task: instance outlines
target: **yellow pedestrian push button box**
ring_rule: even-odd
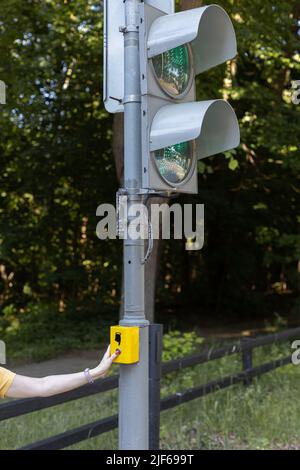
[[[129,364],[137,363],[139,360],[139,327],[112,326],[110,329],[110,350],[112,355],[117,349],[121,349],[121,354],[113,361],[114,363]]]

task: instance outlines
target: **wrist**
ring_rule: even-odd
[[[91,369],[90,370],[90,374],[93,379],[96,380],[96,379],[101,377],[102,373],[100,369],[96,367],[97,368]]]

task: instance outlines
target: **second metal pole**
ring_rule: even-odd
[[[163,326],[160,324],[151,324],[149,327],[149,397],[149,446],[150,450],[159,450],[160,434],[160,390],[161,370],[162,348]]]

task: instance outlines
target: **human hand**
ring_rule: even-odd
[[[121,350],[117,349],[115,353],[111,355],[110,354],[110,347],[109,345],[99,365],[95,368],[90,371],[91,374],[93,378],[105,377],[107,374],[115,358],[119,356],[121,354]]]

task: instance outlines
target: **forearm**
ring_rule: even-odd
[[[84,372],[79,372],[79,373],[60,375],[49,376],[41,378],[33,378],[17,375],[16,376],[7,394],[8,397],[18,398],[37,397],[47,397],[73,390],[86,384],[87,382]],[[95,380],[103,375],[96,369],[92,369],[90,373],[93,379]]]
[[[79,373],[49,376],[41,378],[33,378],[22,376],[17,374],[6,394],[7,397],[17,398],[38,397],[47,397],[66,392],[82,386],[88,382],[83,371]],[[122,352],[118,349],[114,354],[110,355],[110,347],[108,347],[99,365],[95,368],[90,370],[91,377],[95,380],[106,375],[114,360]]]
[[[71,374],[52,376],[44,377],[42,380],[42,396],[50,396],[69,391],[78,388],[88,383],[83,371],[78,373]],[[95,380],[102,375],[97,374],[96,369],[92,369],[90,372],[91,377]]]

